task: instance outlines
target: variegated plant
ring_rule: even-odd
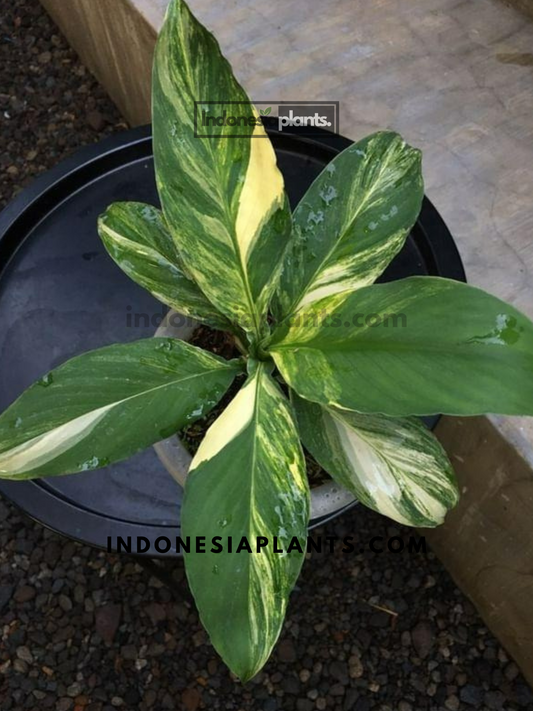
[[[377,133],[344,150],[325,168],[291,215],[273,148],[259,120],[238,129],[222,126],[210,137],[195,136],[195,102],[249,102],[212,36],[196,20],[182,0],[172,0],[157,46],[153,93],[154,150],[161,209],[136,203],[113,204],[100,219],[99,231],[108,252],[127,274],[167,305],[214,328],[231,331],[243,357],[228,361],[175,339],[153,339],[108,347],[74,358],[33,385],[0,418],[0,475],[13,480],[78,472],[114,463],[184,428],[214,407],[239,373],[249,374],[241,390],[208,431],[193,461],[182,508],[182,535],[255,540],[255,536],[277,537],[284,555],[265,547],[259,552],[186,554],[186,571],[203,621],[217,650],[242,681],[251,678],[265,663],[280,632],[289,596],[303,562],[309,512],[309,489],[300,439],[325,470],[364,504],[406,525],[437,526],[459,497],[453,473],[443,448],[415,416],[439,413],[469,415],[483,412],[533,415],[533,324],[513,307],[471,286],[440,278],[418,277],[375,286],[374,282],[402,247],[419,211],[423,194],[420,153],[392,132]],[[386,314],[402,314],[403,327],[387,327]],[[295,538],[301,545],[288,551]]]

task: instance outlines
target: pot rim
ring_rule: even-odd
[[[350,492],[333,481],[329,480],[321,485],[311,488],[311,520],[326,519],[339,512],[346,507],[357,503],[355,497]],[[184,488],[189,468],[192,458],[181,442],[180,437],[176,434],[153,445],[155,451],[160,461],[167,471],[180,486]],[[156,337],[177,338],[181,340],[188,341],[199,323],[170,309],[153,336]],[[171,323],[172,319],[180,324]]]

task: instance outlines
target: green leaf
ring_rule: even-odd
[[[439,413],[465,415],[488,413],[533,415],[533,323],[511,306],[479,289],[451,280],[428,277],[414,277],[395,282],[367,287],[355,292],[328,297],[306,308],[275,333],[271,348],[274,359],[285,379],[300,396],[316,402],[362,412],[387,414],[393,416],[422,415]]]
[[[230,320],[259,336],[263,327],[261,317],[265,315],[281,267],[282,257],[291,228],[290,213],[282,176],[277,167],[275,153],[261,123],[259,115],[236,80],[215,39],[192,15],[183,1],[173,0],[169,6],[166,20],[158,40],[155,57],[153,83],[153,115],[154,151],[158,188],[165,216],[186,268],[206,295]],[[203,116],[222,117],[223,112],[254,120],[255,125],[202,126]],[[199,116],[195,134],[195,110]],[[226,102],[245,102],[240,105]]]
[[[324,297],[348,290],[354,290],[373,283],[403,246],[420,210],[424,192],[421,168],[421,152],[408,146],[399,135],[391,132],[379,132],[368,137],[344,150],[326,167],[313,183],[295,210],[293,218],[294,226],[293,238],[286,253],[284,266],[276,298],[276,316],[280,319]]]
[[[99,219],[98,226],[100,237],[111,257],[131,279],[146,289],[162,302],[184,315],[216,328],[226,330],[230,328],[230,323],[208,300],[197,286],[184,272],[180,257],[160,210],[141,202],[113,203]]]
[[[416,418],[395,419],[380,415],[362,415],[355,412],[325,407],[294,396],[293,401],[303,442],[318,463],[342,486],[349,490],[364,505],[400,523],[420,527],[433,527],[442,523],[446,513],[458,502],[459,494],[452,467],[444,450],[432,433]]]
[[[206,553],[185,553],[186,572],[203,622],[215,647],[227,665],[244,681],[254,676],[266,662],[280,633],[289,597],[305,556],[297,550],[288,551],[292,537],[296,537],[301,550],[305,551],[309,510],[309,492],[302,452],[290,406],[269,373],[265,363],[259,363],[239,393],[209,430],[192,463],[186,486],[182,514],[182,533],[193,541],[196,536],[206,536]],[[211,538],[221,536],[225,552],[211,553]],[[246,537],[254,552],[235,552],[242,537]],[[256,553],[256,536],[268,537],[269,545]],[[228,535],[232,537],[234,553],[227,552]],[[274,553],[274,537],[278,538],[278,545],[285,553]]]
[[[242,366],[238,361],[226,361],[178,340],[153,338],[99,349],[74,358],[49,373],[33,385],[0,416],[0,478],[21,479],[78,472],[97,468],[123,459],[172,434],[202,416],[218,402]]]

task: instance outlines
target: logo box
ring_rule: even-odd
[[[246,125],[252,127],[254,122],[252,106],[256,107],[261,116],[273,117],[277,124],[277,128],[281,132],[294,126],[298,126],[300,135],[319,135],[321,130],[339,133],[339,102],[323,101],[257,101],[253,102],[211,101],[196,101],[194,108],[194,136],[201,138],[235,138],[242,137],[243,133],[236,130],[228,132],[216,131],[214,125],[218,128],[236,125]]]

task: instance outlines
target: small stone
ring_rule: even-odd
[[[158,603],[154,602],[149,604],[144,608],[149,617],[153,625],[157,625],[160,622],[165,620],[167,616],[165,608]]]
[[[292,663],[296,662],[297,658],[297,654],[293,642],[289,639],[285,639],[278,645],[277,652],[279,658],[281,662],[288,663]]]
[[[359,690],[350,687],[347,691],[344,701],[343,707],[343,711],[350,711],[355,710],[355,705],[360,699],[360,695]]]
[[[65,697],[61,698],[60,698],[58,702],[56,707],[56,711],[68,711],[72,708],[73,704],[73,703],[72,699]]]
[[[488,691],[484,696],[484,702],[487,708],[493,711],[500,711],[503,709],[506,698],[504,694],[500,691]]]
[[[311,676],[311,672],[307,669],[302,669],[299,674],[300,681],[304,683],[305,683],[309,680]]]
[[[29,664],[32,664],[34,660],[32,654],[30,650],[27,646],[21,646],[17,648],[16,653],[17,657],[22,660]]]
[[[154,705],[157,699],[157,694],[154,690],[150,689],[145,692],[143,699],[144,702],[147,707],[150,708]]]
[[[411,637],[413,645],[417,654],[421,659],[425,659],[429,654],[433,645],[433,641],[434,637],[432,628],[430,624],[424,621],[421,621],[415,626],[411,632]]]
[[[195,688],[187,688],[182,694],[181,699],[186,711],[195,711],[198,709],[201,699],[201,695],[199,691]]]
[[[323,711],[325,710],[327,706],[327,702],[325,698],[323,697],[318,697],[316,701],[316,708],[320,710],[318,711]]]
[[[451,695],[446,699],[444,704],[446,708],[450,711],[458,711],[459,709],[459,700],[457,696],[455,695]]]
[[[71,601],[69,597],[63,594],[61,595],[60,595],[58,600],[59,604],[59,605],[63,611],[67,612],[71,611],[73,606]]]
[[[352,655],[349,660],[349,676],[352,678],[362,678],[364,671],[362,663],[360,657],[356,656],[357,655]]]
[[[513,701],[521,707],[531,709],[533,702],[533,693],[531,688],[521,683],[517,683],[514,688],[512,693]]]
[[[67,695],[72,698],[74,698],[80,695],[82,691],[81,683],[77,682],[72,683],[67,689]]]
[[[52,59],[52,55],[50,51],[45,51],[41,53],[40,53],[37,58],[38,62],[44,65],[44,64],[48,64],[51,60]]]
[[[116,696],[111,699],[111,703],[113,707],[117,708],[123,706],[124,704],[124,700],[120,697]]]
[[[13,592],[13,586],[5,584],[1,584],[0,587],[0,613],[6,607],[10,600],[12,596]]]
[[[461,689],[460,694],[460,700],[464,703],[470,705],[476,706],[480,706],[483,700],[483,693],[481,689],[471,684],[467,684]]]
[[[17,588],[15,592],[13,597],[17,603],[23,603],[28,602],[34,599],[36,595],[36,589],[30,586],[24,585]]]
[[[339,696],[343,696],[345,692],[345,688],[343,684],[341,683],[336,683],[329,688],[329,692],[332,696],[336,697]],[[379,689],[379,684],[378,686],[378,691]]]
[[[13,667],[15,671],[22,674],[26,674],[29,670],[29,665],[23,660],[16,658],[13,663]]]
[[[281,679],[280,685],[284,692],[289,694],[296,695],[300,692],[300,683],[298,679],[293,676],[287,676]]]
[[[105,120],[103,115],[98,111],[92,111],[87,114],[87,122],[94,131],[99,132],[105,127]]]
[[[199,629],[192,637],[192,640],[195,647],[199,647],[207,643],[207,637],[205,632],[203,629]]]
[[[330,665],[329,670],[331,676],[335,679],[343,684],[347,685],[349,680],[348,673],[348,668],[345,662],[342,662],[338,660],[334,660]]]
[[[514,662],[510,662],[506,667],[504,671],[505,678],[509,681],[513,681],[517,678],[519,674],[519,670],[517,666]]]
[[[111,645],[119,626],[122,610],[121,605],[115,604],[108,604],[96,609],[95,614],[95,626],[97,632],[104,642]]]
[[[404,700],[401,700],[398,705],[398,711],[413,711],[413,709],[412,705],[408,702]]]
[[[133,645],[126,645],[121,648],[121,656],[126,660],[133,661],[137,658],[138,654],[136,647]]]

